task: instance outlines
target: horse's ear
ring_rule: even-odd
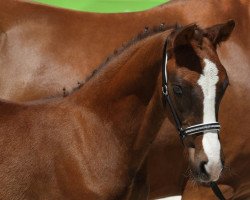
[[[173,42],[173,47],[175,47],[183,45],[189,44],[191,39],[193,38],[195,31],[197,27],[197,25],[195,24],[190,24],[192,25],[188,25],[184,27],[177,31],[174,37]]]
[[[230,20],[227,22],[222,24],[218,24],[208,28],[205,31],[205,36],[208,37],[215,47],[222,42],[227,40],[230,36],[235,26],[235,22],[234,20]]]

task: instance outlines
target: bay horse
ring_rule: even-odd
[[[227,163],[240,174],[244,174],[244,177],[237,177],[238,181],[233,181],[235,177],[228,176],[221,180],[222,183],[231,185],[235,191],[241,188],[247,188],[243,186],[250,178],[242,167],[242,158],[248,167],[247,159],[250,149],[244,148],[244,153],[238,149],[247,145],[249,129],[248,123],[250,116],[245,110],[249,110],[249,95],[248,76],[250,72],[249,66],[250,62],[249,54],[250,40],[248,33],[250,29],[249,24],[249,4],[247,0],[236,1],[232,0],[215,0],[200,1],[196,0],[182,1],[173,1],[158,7],[142,12],[119,14],[101,14],[78,12],[54,8],[28,2],[0,0],[0,54],[0,97],[16,101],[27,101],[66,93],[79,84],[79,80],[84,80],[106,56],[116,48],[142,30],[146,33],[154,24],[172,24],[178,22],[182,24],[187,24],[196,21],[203,27],[207,27],[217,23],[221,23],[231,18],[236,19],[236,28],[229,41],[218,48],[218,53],[222,63],[226,66],[231,83],[221,107],[225,114],[220,117],[223,129],[221,136]],[[151,198],[163,196],[181,194],[186,181],[184,174],[188,165],[183,156],[183,149],[180,143],[174,127],[166,118],[149,153],[149,174],[151,193]],[[234,120],[235,112],[231,107],[232,104],[237,105],[237,117],[238,121]],[[238,135],[244,133],[245,140],[239,141]],[[231,140],[238,142],[232,151]],[[193,194],[190,188],[187,192]],[[240,151],[243,156],[238,156]],[[166,127],[169,131],[165,132]],[[237,98],[242,96],[246,98]]]
[[[149,190],[145,165],[149,149],[166,116],[172,119],[171,112],[175,112],[183,129],[184,144],[189,148],[189,154],[194,174],[199,180],[207,182],[217,180],[223,167],[223,158],[217,130],[211,123],[217,122],[219,105],[228,84],[228,77],[225,69],[219,60],[215,47],[219,43],[227,39],[231,30],[220,35],[216,34],[214,29],[201,29],[195,24],[182,27],[175,27],[165,31],[157,30],[131,42],[115,56],[103,65],[99,69],[85,84],[76,91],[64,98],[60,97],[25,103],[16,103],[0,100],[0,153],[1,157],[0,168],[1,173],[0,186],[0,195],[2,199],[113,199],[147,199]],[[167,97],[171,109],[167,108],[161,96]]]

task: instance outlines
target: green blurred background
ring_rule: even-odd
[[[34,0],[34,1],[51,5],[66,8],[77,10],[93,12],[109,13],[122,12],[127,12],[140,11],[151,8],[166,2],[170,0]]]

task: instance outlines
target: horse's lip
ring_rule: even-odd
[[[204,184],[208,184],[212,181],[209,175],[201,173],[195,168],[193,168],[192,167],[191,172],[193,175],[194,179],[197,183]]]
[[[197,183],[201,185],[208,186],[211,181],[210,178],[206,177],[208,178],[203,177],[205,178],[200,177],[198,174],[194,174],[194,178]]]
[[[193,174],[193,176],[196,181],[197,182],[203,185],[203,184],[207,186],[212,182],[217,182],[219,180],[220,176],[215,179],[212,179],[211,175],[209,173],[208,175],[204,174],[201,173],[194,168],[192,169],[191,170]]]

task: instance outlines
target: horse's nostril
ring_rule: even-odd
[[[202,161],[200,164],[200,172],[207,175],[207,170],[206,172],[205,166],[207,163],[207,161]]]

